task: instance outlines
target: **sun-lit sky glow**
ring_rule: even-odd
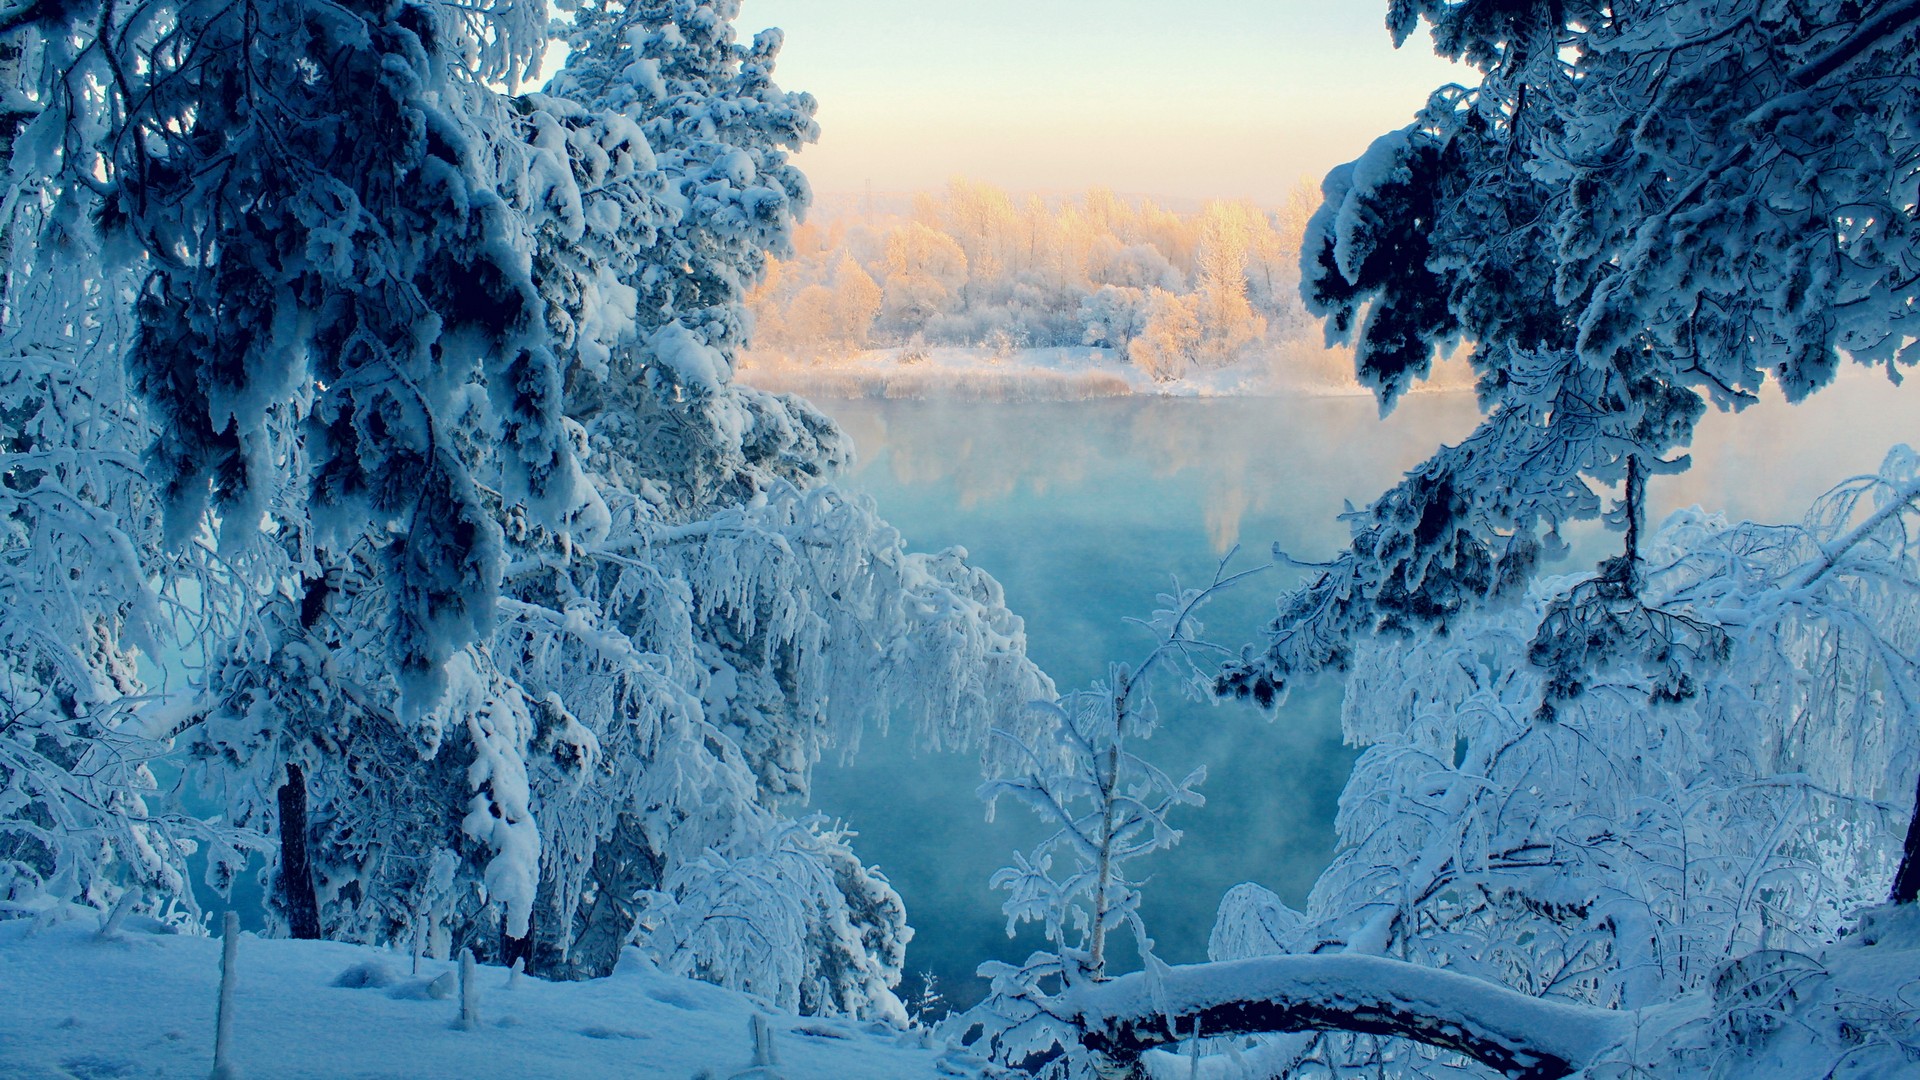
[[[1423,33],[1395,52],[1384,28],[1386,0],[982,0],[881,3],[871,0],[745,0],[740,26],[743,37],[770,25],[787,31],[777,79],[784,86],[818,96],[823,137],[799,161],[820,192],[922,190],[960,174],[1021,191],[1076,191],[1097,184],[1123,192],[1180,198],[1241,197],[1276,203],[1302,175],[1317,181],[1329,167],[1358,155],[1375,135],[1407,123],[1432,89],[1473,75],[1434,56]]]

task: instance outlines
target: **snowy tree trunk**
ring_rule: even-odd
[[[1176,1032],[1200,1029],[1213,1036],[1314,1031],[1344,1031],[1410,1039],[1461,1054],[1517,1080],[1551,1080],[1577,1071],[1632,1029],[1633,1014],[1535,998],[1478,978],[1388,959],[1347,955],[1292,955],[1174,967],[1076,987],[1065,1000],[1082,1018],[1084,1043],[1115,1076],[1145,1077],[1140,1060],[1145,1051],[1181,1041]]]
[[[475,959],[471,948],[465,948],[461,951],[459,965],[460,992],[461,998],[460,1025],[463,1030],[470,1031],[478,1030],[481,1025],[479,1005],[479,986],[477,978]]]
[[[1105,945],[1110,904],[1109,890],[1112,879],[1112,861],[1116,807],[1115,791],[1118,781],[1119,751],[1117,745],[1107,751],[1106,771],[1102,781],[1101,796],[1104,803],[1099,853],[1096,876],[1095,912],[1091,933],[1090,966],[1096,979],[1104,977],[1105,961]],[[1115,707],[1123,723],[1123,694],[1116,694]]]
[[[1642,524],[1645,515],[1646,477],[1638,453],[1627,456],[1624,490],[1625,530],[1624,557],[1626,561],[1624,579],[1629,589],[1637,594],[1640,586],[1640,557]]]
[[[1913,903],[1920,898],[1920,782],[1916,782],[1915,811],[1910,823],[1905,842],[1903,855],[1896,876],[1891,898],[1895,904]]]
[[[278,792],[281,854],[278,881],[291,936],[300,940],[319,940],[322,936],[316,894],[312,879],[307,838],[307,793],[304,774],[298,765],[290,763],[286,767],[287,779]]]
[[[771,1024],[764,1015],[755,1012],[750,1019],[750,1033],[753,1044],[753,1068],[768,1068],[778,1065],[778,1060],[773,1041],[773,1030]]]
[[[239,933],[238,913],[230,911],[224,915],[221,978],[218,995],[214,1065],[210,1080],[238,1080],[240,1072],[232,1060],[231,1045],[234,989],[237,976],[237,956]]]

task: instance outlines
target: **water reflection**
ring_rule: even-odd
[[[937,488],[954,509],[986,513],[1060,496],[1059,503],[1107,502],[1100,515],[1164,522],[1161,501],[1197,502],[1216,554],[1241,541],[1248,516],[1300,520],[1334,543],[1345,533],[1332,517],[1344,496],[1363,500],[1427,455],[1439,439],[1456,440],[1471,430],[1478,414],[1465,394],[1417,395],[1383,423],[1370,399],[1358,397],[1307,397],[1288,399],[1105,399],[1085,402],[993,404],[938,402],[825,401],[821,403],[854,437],[862,458],[849,479],[875,493]],[[1307,514],[1330,510],[1309,524]]]
[[[1064,688],[1084,685],[1114,659],[1133,659],[1148,647],[1145,635],[1122,620],[1146,613],[1170,574],[1201,581],[1234,542],[1261,559],[1272,542],[1308,559],[1332,553],[1347,536],[1337,517],[1346,501],[1363,504],[1444,441],[1458,441],[1478,419],[1470,396],[1430,395],[1411,397],[1384,423],[1369,398],[1125,399],[1049,404],[819,401],[855,438],[863,460],[846,481],[875,495],[882,511],[918,549],[962,545],[1006,586],[1009,605],[1026,616],[1032,654]],[[1206,763],[1208,804],[1178,819],[1187,837],[1154,865],[1143,911],[1163,957],[1175,963],[1202,959],[1216,899],[1232,883],[1256,879],[1298,905],[1332,853],[1331,821],[1353,756],[1337,730],[1338,687],[1330,682],[1300,690],[1273,723],[1236,704],[1163,702],[1163,726],[1148,755],[1172,771]],[[978,774],[965,758],[916,755],[904,736],[868,739],[857,762],[818,771],[814,805],[860,830],[859,851],[887,872],[904,896],[918,936],[909,953],[909,970],[935,972],[949,1000],[965,1005],[983,991],[971,968],[983,958],[1021,959],[1039,944],[1036,934],[1009,941],[987,880],[1012,849],[1036,840],[1036,822],[1011,805],[989,826],[972,794]],[[1654,515],[1696,503],[1741,517],[1796,517],[1812,498],[1848,474],[1872,470],[1892,443],[1920,441],[1914,395],[1863,371],[1797,408],[1770,398],[1740,416],[1709,416],[1689,473],[1653,482]],[[1208,609],[1209,636],[1233,646],[1254,639],[1285,579],[1271,575]],[[1589,528],[1573,534],[1577,557],[1589,559],[1617,540]]]

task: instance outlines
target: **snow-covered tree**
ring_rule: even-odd
[[[1163,289],[1155,289],[1148,296],[1146,309],[1147,317],[1139,333],[1128,343],[1127,354],[1129,361],[1146,371],[1158,382],[1174,381],[1183,378],[1203,341],[1203,328],[1192,306],[1186,298]]]
[[[882,318],[895,333],[910,333],[924,328],[932,318],[948,308],[950,301],[958,297],[969,276],[970,266],[966,253],[954,240],[917,222],[888,236],[886,244],[886,271]]]
[[[1438,90],[1416,124],[1379,138],[1361,159],[1330,174],[1303,251],[1304,291],[1333,338],[1355,337],[1359,373],[1388,407],[1451,341],[1469,340],[1486,421],[1462,444],[1444,449],[1354,519],[1354,545],[1304,588],[1286,597],[1266,648],[1226,671],[1222,688],[1271,703],[1296,674],[1348,664],[1358,634],[1444,624],[1483,599],[1522,587],[1563,523],[1603,513],[1599,483],[1621,485],[1610,520],[1626,533],[1624,552],[1541,628],[1537,655],[1566,658],[1594,639],[1607,651],[1719,650],[1715,634],[1692,635],[1638,600],[1645,483],[1687,466],[1684,448],[1707,404],[1740,408],[1770,376],[1795,400],[1827,384],[1843,355],[1898,376],[1920,357],[1914,342],[1915,131],[1908,120],[1920,99],[1920,13],[1901,3],[1782,5],[1731,0],[1696,4],[1526,4],[1497,15],[1441,4],[1396,4],[1389,24],[1400,41],[1425,17],[1440,51],[1482,71],[1481,86]],[[1549,687],[1546,711],[1579,691],[1574,676]],[[1686,696],[1689,687],[1661,684],[1661,694]]]
[[[834,282],[830,297],[830,333],[833,340],[849,350],[863,348],[867,345],[870,332],[881,307],[883,295],[879,286],[855,260],[844,254],[834,271]]]
[[[1197,257],[1194,311],[1202,332],[1198,358],[1207,366],[1224,366],[1240,358],[1242,352],[1265,335],[1265,324],[1248,299],[1248,276],[1256,237],[1266,222],[1246,203],[1211,202],[1201,216],[1201,244]]]
[[[1481,71],[1480,86],[1438,90],[1415,124],[1379,138],[1360,159],[1329,174],[1302,252],[1305,293],[1333,339],[1355,339],[1359,374],[1388,408],[1451,342],[1470,341],[1486,422],[1466,443],[1442,451],[1355,519],[1355,544],[1326,575],[1287,600],[1267,648],[1227,675],[1227,688],[1270,702],[1293,674],[1345,663],[1354,633],[1442,622],[1500,586],[1521,584],[1562,523],[1602,513],[1594,483],[1625,485],[1617,517],[1630,542],[1610,577],[1631,593],[1645,480],[1686,466],[1683,448],[1708,403],[1739,408],[1772,376],[1794,400],[1825,386],[1843,354],[1889,372],[1914,363],[1914,145],[1916,13],[1906,3],[1634,2],[1627,5],[1531,2],[1492,10],[1434,2],[1395,3],[1389,21],[1397,42],[1428,19],[1438,50]]]
[[[438,702],[448,660],[488,630],[501,574],[501,530],[488,500],[506,500],[557,532],[591,527],[591,499],[563,419],[564,384],[530,262],[529,224],[504,195],[542,163],[531,147],[491,136],[512,114],[489,80],[524,75],[544,44],[545,4],[500,4],[485,12],[385,2],[331,6],[291,0],[252,6],[241,19],[225,4],[139,4],[117,9],[100,53],[115,89],[113,136],[99,165],[107,181],[107,235],[137,245],[153,266],[143,286],[129,368],[159,432],[147,468],[164,495],[170,542],[180,544],[211,507],[229,552],[253,541],[267,517],[300,572],[312,573],[320,550],[337,553],[366,542],[388,585],[386,642],[412,718]]]
[[[1511,1076],[1689,1074],[1761,1053],[1792,1014],[1817,1045],[1817,1074],[1854,1059],[1910,1067],[1912,1007],[1884,993],[1833,1024],[1798,1011],[1792,980],[1825,978],[1811,952],[1885,895],[1911,902],[1920,824],[1910,824],[1916,757],[1912,455],[1896,452],[1881,475],[1843,486],[1798,529],[1683,520],[1649,541],[1645,485],[1687,465],[1681,450],[1706,406],[1741,407],[1772,377],[1796,400],[1826,385],[1844,355],[1898,377],[1915,360],[1916,113],[1920,100],[1920,5],[1903,2],[1415,3],[1393,3],[1388,23],[1401,40],[1426,18],[1441,52],[1480,69],[1480,86],[1442,88],[1415,123],[1329,175],[1303,251],[1304,292],[1334,340],[1355,339],[1359,374],[1388,408],[1445,346],[1469,342],[1486,421],[1352,519],[1353,544],[1283,598],[1270,637],[1223,673],[1218,688],[1273,705],[1302,674],[1350,670],[1348,730],[1372,748],[1342,808],[1347,850],[1301,914],[1252,889],[1235,893],[1216,938],[1223,961],[1080,987],[1049,1014],[1076,1023],[1101,1075],[1142,1075],[1146,1051],[1210,1034],[1235,1055],[1246,1032],[1347,1033],[1269,1043],[1248,1066],[1278,1076],[1309,1068],[1455,1076],[1468,1059]],[[1603,515],[1626,535],[1622,552],[1587,575],[1541,582],[1535,572],[1565,523]],[[1658,1019],[1679,994],[1712,999],[1688,1035]]]
[[[582,5],[567,26],[571,62],[545,93],[513,93],[546,43],[548,5],[275,1],[246,7],[155,3],[39,6],[4,24],[8,153],[42,170],[8,195],[7,383],[7,700],[1,809],[8,894],[101,899],[123,884],[179,894],[180,843],[140,802],[143,756],[187,733],[193,772],[254,843],[278,833],[270,897],[290,931],[525,959],[548,975],[600,975],[635,941],[674,969],[757,991],[790,1008],[903,1019],[893,993],[908,933],[899,898],[828,823],[788,821],[779,809],[826,751],[853,752],[864,725],[905,718],[931,747],[982,744],[990,717],[1049,690],[995,584],[956,553],[911,555],[869,505],[824,483],[850,452],[833,424],[801,402],[732,385],[732,365],[752,326],[743,301],[771,255],[784,254],[809,192],[786,155],[813,137],[812,100],[771,82],[779,34],[736,42],[734,0]],[[223,607],[192,625],[182,651],[206,659],[192,698],[130,724],[139,695],[130,648],[151,654],[167,561],[217,560]],[[849,319],[872,315],[878,288],[849,281]],[[210,865],[225,885],[245,860],[221,848]]]
[[[848,453],[841,434],[805,403],[733,385],[732,364],[749,326],[743,300],[770,253],[784,251],[807,189],[784,155],[811,136],[811,102],[770,82],[778,35],[734,42],[735,3],[596,5],[575,13],[569,65],[546,90],[507,102],[492,157],[523,162],[496,190],[524,237],[527,273],[562,368],[562,429],[586,490],[582,511],[555,526],[492,482],[481,487],[501,551],[496,621],[444,662],[442,697],[410,717],[404,684],[380,654],[394,582],[368,542],[347,548],[299,584],[270,592],[257,622],[213,675],[199,758],[239,820],[287,828],[280,794],[300,771],[313,795],[308,829],[318,917],[328,935],[376,941],[415,939],[440,956],[464,945],[549,975],[583,977],[610,972],[621,948],[637,941],[674,969],[760,992],[790,1008],[902,1018],[893,994],[907,932],[898,897],[829,826],[784,820],[777,800],[805,792],[811,767],[829,749],[852,752],[864,724],[907,714],[930,746],[979,743],[990,716],[1047,688],[993,582],[954,554],[911,555],[869,505],[822,484]],[[518,453],[509,441],[462,441],[477,474],[489,479]]]
[[[369,743],[411,747],[414,759],[433,756],[444,728],[443,703],[468,651],[491,629],[502,580],[506,509],[561,535],[594,535],[605,511],[581,471],[565,415],[562,359],[530,258],[538,228],[568,208],[543,200],[566,165],[538,141],[519,138],[511,104],[493,82],[524,76],[545,43],[545,4],[499,5],[485,12],[424,4],[323,5],[291,1],[233,10],[221,5],[147,3],[98,7],[97,37],[58,75],[64,123],[41,134],[62,153],[63,181],[98,194],[106,276],[139,268],[127,370],[153,428],[144,470],[157,489],[169,548],[186,551],[209,524],[218,531],[223,562],[252,593],[252,611],[230,626],[202,628],[191,649],[218,661],[194,719],[196,749],[241,827],[281,827],[282,869],[305,866],[305,770],[314,757],[351,769],[359,760],[326,754]],[[304,741],[290,711],[320,693],[300,678],[303,658],[334,678],[347,675],[371,707],[294,717],[317,735]],[[307,635],[328,610],[358,600],[362,651],[334,663]],[[279,873],[277,893],[299,933],[319,933],[306,873]],[[514,809],[477,773],[470,782],[504,816]],[[240,733],[222,731],[216,717],[240,717]],[[496,859],[516,847],[496,835]]]
[[[119,359],[133,327],[127,303],[137,277],[106,268],[85,218],[98,207],[92,190],[62,177],[61,133],[73,104],[59,78],[86,43],[60,12],[45,6],[0,24],[0,166],[11,179],[0,207],[0,470],[0,810],[0,910],[60,901],[107,905],[123,896],[150,909],[194,910],[184,856],[209,842],[216,862],[231,854],[232,832],[195,822],[169,804],[149,764],[169,750],[171,702],[149,690],[140,661],[159,661],[182,632],[218,625],[224,585],[198,547],[169,558],[160,548],[155,493],[140,472],[139,456],[152,432],[144,412],[129,396]]]
[[[1059,1003],[1079,985],[1106,980],[1113,932],[1129,929],[1148,970],[1161,968],[1139,910],[1144,881],[1128,865],[1176,843],[1182,834],[1168,820],[1175,807],[1205,804],[1196,787],[1206,779],[1201,767],[1178,779],[1141,758],[1128,744],[1151,737],[1159,720],[1153,693],[1157,679],[1198,698],[1207,694],[1210,669],[1224,649],[1201,639],[1198,611],[1217,594],[1269,567],[1229,574],[1230,552],[1208,585],[1160,595],[1161,608],[1140,624],[1154,632],[1156,645],[1137,665],[1113,664],[1105,681],[1055,700],[1031,702],[1025,724],[994,728],[992,738],[1004,749],[998,773],[978,791],[992,813],[1002,797],[1027,805],[1051,830],[1027,853],[1015,852],[1013,864],[996,873],[991,884],[1009,893],[1004,905],[1010,937],[1020,923],[1039,923],[1053,950],[1036,953],[1021,965],[988,963],[980,971],[992,980],[992,992],[981,1004],[949,1021],[949,1032],[1007,1068],[1040,1068],[1043,1075],[1060,1076],[1087,1063],[1070,1010]]]

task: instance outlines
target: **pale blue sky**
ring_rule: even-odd
[[[1122,192],[1182,197],[1248,197],[1275,203],[1302,174],[1317,181],[1330,166],[1356,156],[1376,134],[1405,124],[1435,86],[1471,75],[1434,57],[1423,33],[1396,53],[1383,29],[1386,0],[961,0],[743,0],[742,36],[776,25],[788,33],[778,75],[783,87],[811,91],[821,100],[822,141],[799,160],[821,192],[930,189],[959,174],[1020,190],[1075,191],[1098,183]]]

